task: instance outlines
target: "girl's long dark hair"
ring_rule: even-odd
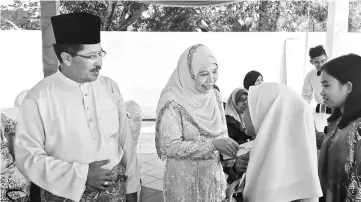
[[[336,79],[342,84],[346,84],[348,82],[352,82],[352,91],[349,95],[344,104],[344,113],[341,112],[340,108],[334,108],[332,115],[328,118],[328,122],[336,121],[340,117],[342,118],[338,124],[338,128],[342,129],[348,125],[351,122],[361,117],[361,56],[354,54],[348,54],[334,59],[328,62],[323,66],[321,71],[325,72]]]

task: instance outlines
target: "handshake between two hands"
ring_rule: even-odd
[[[243,144],[239,145],[235,142],[233,143],[237,144],[233,147],[236,147],[234,148],[233,149],[231,145],[229,145],[224,148],[223,147],[223,151],[218,150],[222,153],[223,159],[224,160],[229,160],[234,159],[238,157],[242,156],[248,153],[248,155],[252,147],[253,143],[253,141],[250,141]]]
[[[242,193],[245,185],[245,179],[246,175],[245,174],[247,170],[249,158],[250,151],[252,147],[254,141],[250,141],[240,145],[239,146],[236,142],[235,148],[230,147],[233,145],[233,140],[229,142],[228,147],[223,147],[223,151],[219,151],[222,153],[223,159],[224,160],[226,161],[235,159],[232,170],[233,169],[238,173],[243,173],[241,179],[236,180],[227,186],[226,193],[227,198],[232,198],[232,194]],[[234,150],[232,152],[232,149],[236,149]]]

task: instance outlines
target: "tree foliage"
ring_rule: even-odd
[[[61,14],[77,12],[85,12],[100,16],[102,20],[102,30],[107,31],[127,31],[128,27],[137,22],[141,17],[142,13],[148,9],[148,5],[140,3],[133,1],[118,1],[61,1],[60,12]]]
[[[40,6],[38,1],[28,1],[14,0],[14,3],[6,6],[1,4],[0,8],[1,18],[0,24],[1,22],[1,29],[3,30],[16,29],[37,30],[41,29],[40,26]]]
[[[349,32],[361,32],[361,1],[353,1],[351,2],[350,3],[348,24],[349,30]]]
[[[289,1],[285,0],[271,1],[243,1],[227,5],[191,8],[187,7],[169,7],[157,5],[140,3],[135,1],[101,0],[96,1],[60,1],[60,13],[85,12],[91,13],[100,16],[102,20],[102,30],[107,31],[154,31],[161,32],[165,31],[184,32],[193,32],[197,31],[210,32],[276,32],[280,31],[293,32],[302,32],[307,30],[311,32],[322,31],[326,31],[327,27],[327,18],[328,4],[326,0],[299,1]],[[13,5],[1,6],[1,29],[13,29],[18,26],[21,29],[40,29],[40,4],[38,0],[25,1],[15,0]],[[349,31],[356,32],[361,30],[361,3],[358,1],[350,1],[349,27]]]

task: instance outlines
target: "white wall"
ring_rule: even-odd
[[[217,83],[225,101],[233,89],[242,85],[244,75],[251,70],[260,71],[264,76],[265,81],[286,82],[285,40],[290,38],[294,38],[300,41],[293,49],[301,48],[298,53],[304,52],[305,33],[289,33],[285,32],[271,33],[176,33],[166,32],[162,33],[150,32],[102,32],[102,47],[109,53],[103,61],[103,67],[101,73],[114,79],[118,84],[125,100],[133,99],[141,105],[145,117],[155,117],[155,110],[160,93],[177,64],[178,58],[185,49],[191,45],[198,43],[206,44],[215,54],[219,64],[219,79]],[[18,93],[35,85],[43,76],[41,53],[41,31],[0,31],[0,57],[1,61],[0,86],[1,97],[0,102],[0,108],[12,107],[14,100]],[[349,51],[361,54],[361,34],[349,33]],[[307,48],[320,44],[325,44],[326,33],[310,33]],[[297,89],[302,83],[304,75],[299,75],[296,79],[287,79],[288,83],[293,82]],[[289,72],[294,68],[304,68],[303,64],[287,67]],[[304,55],[300,55],[299,61],[295,64],[304,63]],[[312,65],[307,65],[306,69],[311,69]]]

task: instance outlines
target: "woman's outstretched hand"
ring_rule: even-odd
[[[217,151],[218,150],[220,152],[233,157],[236,157],[238,151],[240,147],[237,142],[236,143],[233,139],[226,137],[228,138],[222,138],[213,140],[213,144]]]

